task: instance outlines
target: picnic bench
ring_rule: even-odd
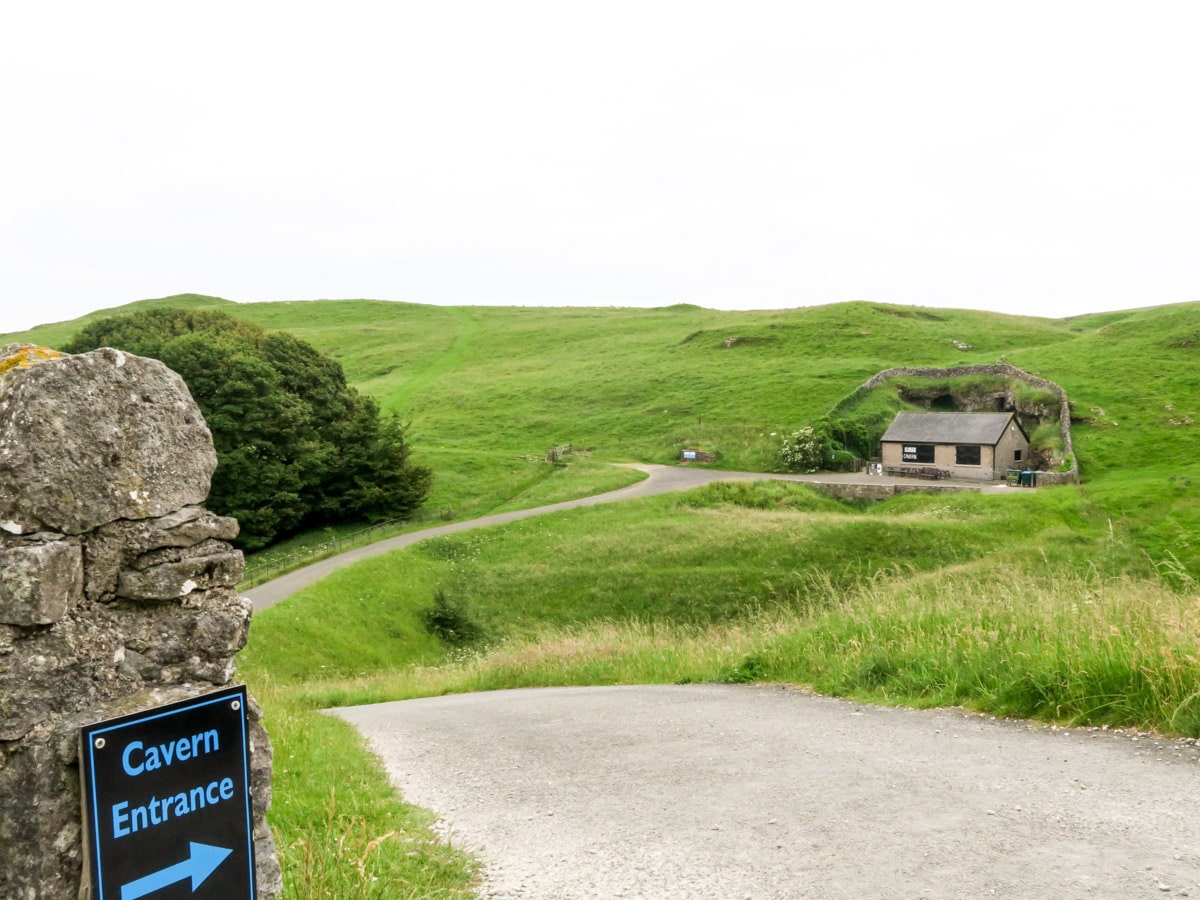
[[[929,466],[906,466],[904,467],[885,467],[885,474],[894,477],[901,477],[920,478],[934,480],[946,479],[951,477],[950,471]]]

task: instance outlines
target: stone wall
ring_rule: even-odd
[[[890,379],[904,376],[937,379],[945,379],[966,376],[991,375],[1024,382],[1034,387],[1053,392],[1059,399],[1059,417],[1062,434],[1064,457],[1072,462],[1069,470],[1061,472],[1040,472],[1038,478],[1038,485],[1078,483],[1079,477],[1078,464],[1073,451],[1070,424],[1070,405],[1065,390],[1056,383],[1043,379],[1009,364],[997,363],[981,365],[967,365],[941,368],[929,367],[897,367],[878,372],[855,390],[854,394],[865,393],[878,387]]]
[[[884,500],[897,495],[913,493],[936,494],[979,490],[974,486],[931,482],[923,484],[891,483],[856,483],[810,482],[809,486],[836,499],[843,500]]]
[[[245,643],[252,607],[234,589],[241,577],[242,557],[228,542],[237,535],[237,522],[203,509],[217,460],[208,428],[182,379],[159,362],[106,349],[74,356],[28,345],[0,347],[0,898],[77,898],[83,873],[78,730],[83,725],[212,691],[233,681],[236,654]],[[265,814],[270,802],[271,748],[256,704],[250,703],[251,786],[259,897],[273,898],[281,891],[280,869]]]

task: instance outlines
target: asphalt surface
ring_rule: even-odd
[[[436,811],[444,835],[481,855],[487,866],[479,896],[489,898],[959,898],[1109,898],[1200,897],[1200,752],[1193,741],[1166,741],[1107,731],[1041,728],[950,711],[923,711],[861,706],[773,686],[694,685],[544,689],[451,696],[335,710],[369,738],[405,799]]]
[[[343,567],[377,555],[406,547],[429,538],[514,521],[557,511],[620,501],[669,492],[686,490],[717,481],[742,480],[784,480],[801,482],[930,484],[922,480],[839,473],[792,474],[737,472],[661,465],[638,464],[629,466],[647,473],[647,479],[614,491],[550,505],[488,516],[412,532],[339,554],[293,571],[245,592],[251,600],[256,611],[270,607]],[[980,490],[1004,489],[1002,484],[970,483],[969,488]]]

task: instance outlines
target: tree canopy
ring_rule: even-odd
[[[83,328],[64,349],[74,354],[105,346],[161,360],[184,379],[210,427],[218,458],[208,505],[217,513],[236,517],[241,525],[240,546],[254,550],[299,530],[339,522],[407,517],[423,503],[433,479],[430,469],[412,463],[403,425],[394,415],[382,416],[377,402],[348,386],[340,364],[288,333],[272,332],[218,310],[155,310],[99,320]]]

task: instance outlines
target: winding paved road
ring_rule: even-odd
[[[501,524],[557,511],[625,500],[669,492],[686,490],[718,481],[771,479],[813,483],[879,483],[929,485],[929,481],[842,473],[790,474],[738,472],[658,465],[637,464],[630,467],[646,473],[647,478],[618,490],[560,503],[493,515],[421,530],[390,538],[325,559],[293,571],[245,592],[257,611],[273,606],[305,587],[318,581],[337,569],[377,555],[406,547],[425,539],[487,526]],[[982,490],[1003,489],[1003,485],[956,482],[959,486]]]

